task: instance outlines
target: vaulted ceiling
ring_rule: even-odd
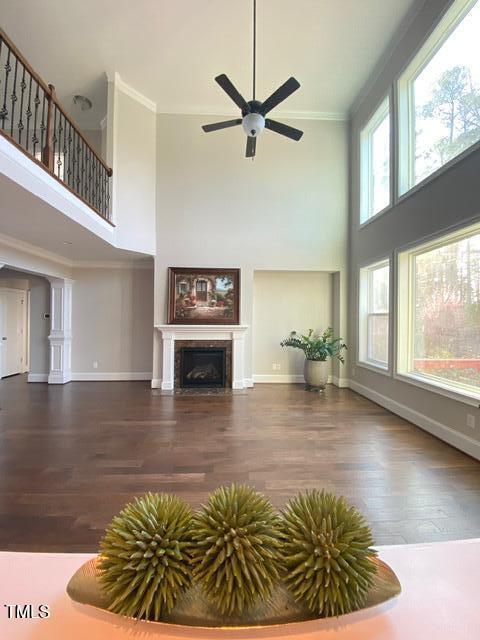
[[[0,18],[4,29],[46,81],[53,83],[65,105],[85,128],[96,128],[106,112],[106,91],[105,74],[117,71],[125,82],[157,104],[158,112],[230,114],[233,105],[212,79],[220,73],[227,73],[247,99],[251,98],[252,50],[252,0],[6,0],[2,0]],[[386,49],[400,23],[419,0],[258,0],[257,97],[264,98],[292,74],[300,81],[302,88],[276,111],[276,115],[308,117],[344,117]],[[77,112],[72,102],[73,94],[89,96],[95,107],[89,112]]]

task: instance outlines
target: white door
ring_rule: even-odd
[[[25,372],[24,354],[25,336],[25,308],[26,292],[12,289],[13,290],[3,289],[0,293],[0,377],[3,377]]]

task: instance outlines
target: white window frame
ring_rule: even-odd
[[[398,172],[398,199],[400,200],[414,192],[440,175],[449,168],[476,150],[480,148],[480,141],[472,145],[417,183],[415,183],[415,131],[414,98],[413,86],[416,79],[475,4],[478,0],[455,0],[445,13],[430,35],[397,80],[397,110]]]
[[[392,206],[392,125],[391,102],[390,94],[388,94],[377,108],[373,115],[362,129],[360,133],[360,226],[362,226],[383,213]],[[387,116],[389,120],[389,200],[387,205],[382,209],[378,211],[373,210],[374,189],[372,164],[373,154],[373,136],[378,128]]]
[[[454,399],[476,407],[480,407],[480,392],[476,393],[434,376],[412,372],[413,355],[414,316],[413,312],[415,303],[415,257],[427,252],[480,233],[480,221],[452,231],[448,231],[431,239],[397,251],[397,267],[396,298],[397,302],[396,323],[396,362],[394,378]]]
[[[390,346],[392,333],[391,320],[391,299],[392,269],[390,255],[372,263],[365,264],[359,268],[358,306],[357,359],[357,365],[361,366],[389,375],[391,370],[391,351]],[[369,319],[373,316],[387,316],[388,320],[388,332],[387,363],[382,362],[369,357],[369,352],[370,338],[368,328]],[[374,313],[370,311],[371,307],[372,280],[374,271],[386,267],[389,269],[389,280],[388,311],[385,313]]]

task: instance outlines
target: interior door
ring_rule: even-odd
[[[8,376],[24,372],[24,332],[25,330],[24,309],[26,294],[24,291],[3,289],[0,293],[0,339],[1,345],[0,350],[0,377]]]

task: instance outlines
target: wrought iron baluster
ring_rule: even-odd
[[[81,195],[84,199],[85,197],[85,168],[86,170],[85,163],[84,142],[82,138],[81,140],[81,168],[82,166],[81,175]]]
[[[40,140],[41,153],[42,155],[43,151],[45,145],[45,133],[46,129],[45,120],[45,113],[47,98],[45,92],[43,92],[42,111],[40,129]]]
[[[22,140],[22,136],[24,128],[23,117],[24,96],[25,90],[27,86],[25,80],[25,76],[26,70],[24,65],[23,68],[22,78],[20,84],[21,93],[20,102],[20,110],[18,126],[18,141],[21,146]],[[28,137],[27,139],[27,145],[28,143]]]
[[[65,179],[66,183],[71,187],[71,177],[72,173],[71,160],[71,151],[72,135],[71,131],[72,127],[71,123],[68,120],[68,136],[67,140],[68,144],[66,151],[67,162],[66,160],[65,164],[67,169]]]
[[[7,98],[9,77],[11,72],[11,63],[10,65],[11,51],[7,45],[7,59],[5,65],[5,83],[4,90],[3,105],[0,111],[0,118],[2,121],[2,128],[5,129],[5,122],[8,117]]]
[[[33,104],[35,105],[34,109],[33,124],[33,134],[32,138],[33,148],[33,154],[36,158],[37,150],[38,138],[37,134],[38,112],[38,108],[40,105],[40,98],[38,94],[39,89],[39,85],[37,81],[37,88],[35,93],[35,97],[33,100]],[[32,83],[32,76],[30,76],[30,87]]]
[[[10,99],[11,99],[11,111],[10,134],[13,139],[14,136],[14,127],[15,109],[15,105],[17,101],[17,96],[16,92],[17,86],[18,58],[15,58],[15,66],[13,84],[12,91]]]
[[[55,174],[55,151],[57,140],[57,109],[55,104],[53,102],[53,134],[51,140],[51,148],[50,152],[53,160],[53,164],[52,165],[49,157],[49,167]]]
[[[81,167],[80,156],[81,148],[78,134],[76,134],[76,152],[77,164],[76,189],[78,194],[82,193],[81,192],[80,188],[81,172]]]
[[[88,185],[87,183],[87,200],[93,205],[92,186],[92,165],[94,156],[87,147],[86,149],[87,174]]]
[[[29,145],[30,139],[29,137],[30,123],[32,115],[31,105],[32,83],[32,77],[29,73],[29,83],[28,100],[28,104],[26,114],[26,150],[29,151]]]

